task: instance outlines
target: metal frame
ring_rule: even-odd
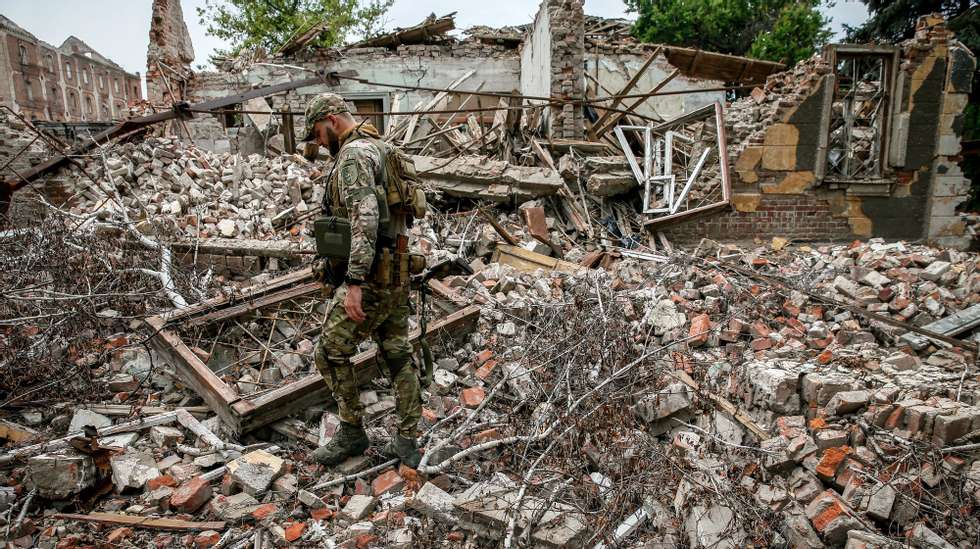
[[[731,200],[731,187],[723,109],[719,101],[654,126],[618,126],[613,130],[637,182],[643,189],[643,199],[642,214],[654,216],[644,221],[644,227],[702,212],[728,207]],[[693,139],[678,130],[691,123],[707,119],[713,116],[717,132],[715,145],[706,147],[700,154],[698,159],[690,173],[675,174],[673,158],[677,142],[696,143]],[[721,200],[688,208],[684,207],[713,151],[718,154]],[[642,136],[644,156],[641,163],[633,151],[626,136],[627,131],[637,132]],[[678,193],[677,177],[683,178],[684,185]],[[714,182],[709,182],[709,189],[713,189]],[[658,206],[653,207],[653,202],[660,202]]]
[[[187,308],[173,310],[146,320],[156,333],[150,343],[175,369],[181,380],[198,394],[213,411],[236,433],[243,433],[265,425],[319,403],[332,400],[319,373],[312,373],[257,396],[241,395],[207,366],[177,332],[177,326],[201,326],[252,315],[259,309],[298,299],[319,300],[321,284],[314,281],[312,271],[308,268],[272,280],[264,284],[243,290],[232,296],[220,296]],[[444,301],[442,308],[453,311],[447,316],[429,324],[425,336],[430,339],[438,333],[459,331],[475,324],[481,314],[479,305],[469,305],[457,294],[444,285],[430,283],[429,287]],[[380,376],[375,349],[353,356],[352,362],[361,385]],[[417,341],[422,334],[417,329],[410,334],[411,341]]]

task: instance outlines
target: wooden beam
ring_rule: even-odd
[[[596,139],[600,138],[613,127],[618,124],[621,119],[628,114],[634,112],[637,107],[647,100],[654,94],[658,92],[681,73],[679,69],[675,69],[647,92],[644,97],[637,98],[635,102],[630,105],[624,112],[617,112],[609,122],[595,131]]]
[[[494,253],[492,261],[509,265],[523,272],[532,273],[538,269],[542,269],[547,272],[556,271],[572,274],[583,273],[587,268],[577,264],[536,253],[516,246],[498,245]]]
[[[319,373],[315,373],[282,387],[261,395],[251,401],[255,408],[239,419],[241,432],[249,431],[306,409],[315,404],[333,401]],[[427,338],[431,339],[437,334],[445,332],[455,332],[475,324],[480,314],[480,305],[471,305],[429,325],[427,331]],[[378,377],[385,375],[380,373],[376,349],[372,349],[354,356],[351,360],[359,385],[365,384]],[[410,339],[413,343],[421,337],[420,330],[414,330],[410,335]]]
[[[160,530],[187,531],[223,530],[226,524],[224,521],[198,522],[166,518],[155,518],[99,512],[94,512],[89,514],[55,513],[51,518],[58,520],[69,520],[90,522]]]
[[[659,45],[650,55],[639,69],[620,91],[617,95],[626,95],[633,89],[647,69],[661,52],[662,49]],[[602,127],[608,118],[613,114],[613,110],[606,110],[592,127]],[[608,109],[616,109],[622,102],[622,97],[616,97]]]

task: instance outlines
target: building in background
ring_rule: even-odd
[[[97,52],[77,37],[69,36],[59,48],[45,42],[0,14],[0,105],[5,105],[29,119],[59,122],[105,122],[127,117],[127,105],[142,99],[139,73],[128,73],[115,63]]]

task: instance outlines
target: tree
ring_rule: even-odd
[[[223,39],[231,44],[230,51],[218,54],[237,53],[245,49],[260,47],[273,52],[294,35],[307,31],[315,25],[325,21],[323,31],[310,44],[315,46],[330,47],[343,44],[351,35],[372,36],[379,31],[383,23],[383,17],[395,0],[368,0],[362,7],[357,0],[206,0],[204,8],[196,8],[201,24],[206,26],[208,34]]]
[[[810,56],[826,43],[831,36],[829,20],[818,10],[822,0],[625,0],[629,10],[638,14],[633,34],[642,41],[676,45],[781,62],[791,65]]]

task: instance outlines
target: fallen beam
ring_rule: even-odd
[[[502,161],[473,156],[466,156],[450,159],[421,156],[412,156],[420,179],[426,183],[450,196],[487,200],[495,202],[525,201],[540,197],[558,194],[563,187],[563,181],[556,171],[548,168],[518,166]]]
[[[320,284],[312,281],[312,272],[308,269],[277,278],[257,287],[245,290],[233,298],[218,297],[194,307],[175,311],[147,319],[147,323],[157,332],[150,344],[175,367],[177,374],[185,384],[201,396],[210,408],[236,433],[243,433],[276,421],[318,403],[330,401],[330,396],[319,374],[314,372],[301,379],[257,396],[244,397],[212,371],[190,348],[174,329],[175,325],[190,327],[213,324],[255,312],[259,309],[298,298],[319,299]],[[479,317],[480,309],[478,305],[471,305],[429,324],[425,337],[429,338],[441,333],[458,331],[474,324]],[[358,382],[364,384],[380,375],[375,349],[354,356],[352,360],[358,375]],[[421,338],[421,333],[417,330],[409,335],[413,343]]]
[[[584,272],[588,269],[581,265],[543,255],[520,247],[498,244],[494,253],[492,261],[503,264],[509,265],[523,272],[532,273],[539,269],[549,272],[556,271],[571,274],[576,274]]]
[[[273,241],[245,239],[208,238],[192,242],[172,242],[168,244],[173,252],[183,254],[194,253],[206,255],[248,257],[265,257],[287,259],[305,255],[312,255],[316,253],[315,249],[301,246],[293,242],[278,240]]]
[[[95,512],[88,514],[57,513],[51,516],[56,520],[69,520],[91,522],[106,524],[161,530],[187,531],[224,530],[226,522],[222,521],[199,522],[165,518],[154,518],[99,512]]]

